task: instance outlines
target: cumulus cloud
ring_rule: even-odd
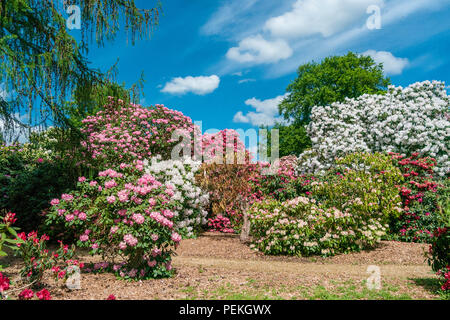
[[[178,77],[174,78],[169,82],[167,82],[161,91],[172,94],[185,94],[189,92],[199,95],[204,95],[212,92],[219,87],[220,79],[217,75],[212,75],[210,76],[200,76],[194,77],[190,76],[184,77]]]
[[[389,75],[397,75],[402,73],[405,68],[409,65],[409,61],[407,58],[403,58],[395,57],[391,52],[383,51],[368,50],[362,54],[367,55],[372,57],[377,63],[383,63],[385,73]]]
[[[280,37],[292,38],[309,36],[317,34],[322,34],[325,38],[340,32],[359,21],[364,17],[368,17],[366,11],[369,5],[377,5],[382,6],[385,1],[379,0],[323,0],[319,1],[315,0],[297,0],[293,5],[292,10],[285,13],[279,16],[273,17],[266,21],[264,29],[269,31],[273,36]]]
[[[237,61],[241,63],[270,63],[277,62],[281,60],[289,58],[293,52],[288,43],[282,39],[278,39],[271,41],[265,40],[259,33],[258,35],[245,38],[239,42],[238,47],[233,47],[229,49],[226,55],[228,59]]]
[[[248,112],[244,115],[242,111],[237,112],[234,117],[232,121],[239,123],[250,123],[255,126],[266,125],[271,126],[275,124],[275,122],[281,120],[281,118],[277,117],[278,111],[278,104],[286,97],[286,93],[285,95],[281,95],[271,99],[261,100],[254,97],[245,101],[245,104],[254,108],[256,110]]]

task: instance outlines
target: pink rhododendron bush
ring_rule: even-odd
[[[374,246],[387,232],[390,219],[398,217],[401,213],[401,199],[398,192],[397,186],[402,180],[402,176],[398,168],[393,165],[389,155],[356,153],[341,159],[337,159],[338,166],[332,170],[325,176],[319,177],[310,184],[311,188],[308,196],[302,196],[285,201],[278,201],[270,198],[254,204],[249,211],[253,241],[252,247],[267,254],[282,254],[306,256],[311,255],[330,255],[355,251]]]
[[[139,105],[131,104],[127,105],[121,100],[116,101],[110,97],[110,103],[104,106],[104,110],[100,111],[94,116],[90,116],[82,121],[83,125],[82,132],[87,135],[87,139],[82,142],[82,146],[87,148],[86,156],[90,155],[97,167],[130,163],[135,160],[142,160],[158,155],[165,159],[169,159],[175,146],[179,147],[180,153],[182,149],[189,150],[189,154],[201,154],[201,133],[199,127],[194,125],[191,119],[180,112],[166,108],[162,105],[157,105],[146,108]]]
[[[144,172],[144,165],[140,160],[133,165],[125,164],[99,172],[97,179],[90,181],[81,176],[77,190],[69,194],[63,194],[60,199],[54,199],[46,221],[47,225],[64,224],[67,231],[72,230],[78,238],[77,246],[91,249],[91,254],[101,254],[106,262],[94,266],[95,271],[112,271],[122,278],[133,279],[166,277],[172,274],[171,258],[173,251],[181,240],[181,236],[177,231],[174,212],[181,202],[172,198],[176,191],[172,185],[157,180],[153,175]]]
[[[213,162],[219,164],[232,164],[236,163],[244,165],[250,163],[253,156],[245,147],[245,143],[241,140],[238,132],[232,129],[225,129],[218,132],[210,134],[208,133],[203,134],[202,139],[202,154],[204,162],[209,163]]]

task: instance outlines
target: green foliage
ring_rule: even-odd
[[[292,155],[299,155],[306,149],[311,147],[311,141],[304,126],[297,123],[286,125],[280,123],[276,123],[272,129],[276,129],[279,130],[279,156],[282,157]],[[264,128],[268,130],[268,136],[267,140],[268,148],[268,154],[271,155],[271,130]]]
[[[253,247],[267,254],[310,255],[330,255],[355,251],[373,246],[386,234],[389,220],[400,215],[401,209],[401,200],[397,186],[404,180],[399,169],[393,164],[390,156],[382,154],[355,153],[336,160],[337,166],[321,177],[300,177],[289,182],[279,194],[272,192],[271,197],[284,200],[304,192],[308,197],[301,196],[283,202],[269,199],[255,203],[250,210],[251,232],[254,237]]]
[[[448,189],[449,181],[446,181],[447,186],[444,197],[440,198],[438,215],[439,223],[443,226],[435,229],[434,235],[431,239],[431,245],[428,255],[428,263],[435,272],[439,275],[442,282],[441,288],[447,298],[450,297],[450,223],[450,187]]]
[[[154,8],[145,10],[137,8],[134,0],[129,1],[117,0],[91,0],[87,1],[75,0],[64,1],[46,0],[9,0],[1,2],[0,11],[0,83],[4,83],[6,93],[12,93],[9,98],[0,98],[0,112],[4,117],[7,131],[17,130],[18,124],[22,130],[29,130],[30,126],[45,125],[49,121],[62,126],[70,127],[71,123],[67,121],[67,113],[71,107],[84,107],[91,102],[91,93],[97,86],[108,85],[109,80],[105,80],[106,76],[98,70],[91,68],[85,56],[88,52],[88,43],[94,37],[97,44],[101,46],[107,41],[114,40],[119,30],[126,30],[133,45],[135,40],[149,37],[153,26],[157,25],[160,8],[159,2]],[[81,40],[77,42],[66,25],[66,17],[65,8],[70,5],[79,5],[81,12]],[[66,104],[67,100],[74,92],[77,88],[77,104]],[[14,117],[15,114],[28,115],[27,123],[23,123]],[[84,90],[86,94],[79,92]]]
[[[8,255],[4,250],[4,246],[12,250],[16,250],[18,244],[22,243],[22,239],[17,239],[17,234],[18,228],[11,226],[16,222],[15,213],[6,213],[4,217],[0,217],[0,257],[4,257]],[[0,271],[2,271],[2,265],[0,265]]]
[[[381,225],[381,219],[376,215],[361,215],[357,213],[340,211],[334,207],[328,207],[318,203],[314,199],[302,197],[282,202],[268,200],[254,204],[250,210],[251,234],[254,240],[252,247],[266,254],[277,255],[291,255],[304,256],[317,255],[328,256],[340,253],[346,253],[372,247],[378,242],[385,233],[386,228]]]
[[[308,123],[310,120],[310,115],[312,107],[318,105],[322,106],[329,105],[334,102],[341,102],[348,98],[355,98],[365,93],[369,94],[382,93],[390,83],[390,79],[383,76],[383,66],[376,63],[371,57],[358,55],[354,53],[350,52],[344,56],[334,56],[325,58],[321,63],[313,62],[302,65],[297,69],[298,77],[288,85],[286,91],[290,94],[279,104],[279,110],[286,120],[293,119],[297,122],[302,123]]]
[[[142,74],[140,79],[128,89],[125,86],[125,84],[119,84],[106,79],[103,83],[99,83],[93,86],[89,86],[82,83],[78,84],[74,92],[73,99],[68,110],[68,114],[71,124],[77,128],[82,128],[82,120],[97,113],[103,109],[103,107],[109,103],[108,97],[114,97],[122,100],[127,104],[131,102],[138,103],[140,92],[142,93],[144,79]]]
[[[27,231],[33,230],[39,227],[42,221],[41,212],[49,207],[49,201],[53,198],[70,189],[75,185],[75,177],[71,176],[67,164],[60,160],[53,159],[42,149],[35,149],[29,144],[21,146],[3,147],[0,151],[0,208],[9,210],[16,213],[18,219],[17,226]]]
[[[429,157],[423,157],[419,153],[415,153],[408,157],[394,153],[391,153],[394,163],[400,170],[404,177],[404,183],[399,188],[403,203],[404,210],[400,218],[391,220],[392,238],[402,241],[427,243],[434,237],[433,232],[439,227],[443,227],[446,225],[440,220],[439,209],[439,202],[443,199],[449,198],[450,186],[448,179],[442,180],[435,180],[434,173],[436,166],[436,159]]]
[[[393,164],[391,159],[388,155],[377,153],[373,154],[365,153],[354,153],[336,160],[337,167],[331,170],[318,182],[312,182],[312,192],[314,197],[328,207],[335,207],[343,211],[363,216],[378,216],[384,225],[395,217],[399,217],[401,211],[401,200],[397,187],[403,180],[400,170]]]
[[[40,284],[45,272],[49,270],[53,271],[56,280],[61,279],[67,280],[68,276],[70,276],[70,269],[81,266],[77,260],[72,260],[75,252],[75,246],[69,247],[60,242],[59,247],[55,252],[50,252],[47,247],[46,243],[50,238],[43,234],[40,238],[36,232],[31,232],[27,235],[23,232],[17,235],[18,247],[16,254],[23,260],[24,264],[20,272],[22,280],[30,284]]]

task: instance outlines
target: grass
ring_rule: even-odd
[[[311,300],[410,300],[413,298],[406,294],[396,294],[400,290],[396,287],[392,286],[385,286],[378,290],[370,290],[365,286],[365,282],[364,280],[360,286],[353,284],[350,285],[346,284],[337,286],[331,290],[320,285],[314,288],[311,293],[307,294],[307,298]]]
[[[230,282],[213,289],[205,289],[200,292],[194,287],[190,286],[180,290],[186,294],[186,299],[226,300],[285,300],[289,299],[294,300],[410,300],[414,298],[404,293],[399,293],[399,288],[391,285],[385,285],[379,290],[372,290],[368,289],[364,281],[357,283],[351,281],[341,282],[332,282],[330,287],[319,285],[312,287],[300,286],[294,287],[282,286],[274,288],[267,285],[263,286],[259,285],[257,281],[253,279],[247,279],[247,282],[241,286],[234,286]]]

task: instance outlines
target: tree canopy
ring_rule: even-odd
[[[62,127],[71,127],[68,117],[74,111],[70,108],[89,108],[92,98],[92,93],[101,88],[114,86],[104,73],[89,66],[86,56],[88,52],[88,44],[94,42],[99,46],[103,46],[105,42],[114,40],[119,28],[126,31],[128,38],[133,45],[136,40],[149,37],[154,26],[158,24],[161,3],[155,1],[155,6],[150,9],[138,9],[133,0],[7,0],[0,3],[0,81],[8,95],[0,95],[0,115],[4,123],[4,129],[8,131],[18,127],[31,131],[32,126],[41,126],[51,122]],[[66,25],[67,16],[64,11],[71,5],[76,5],[80,8],[81,40],[77,42]],[[71,98],[75,98],[76,103],[67,103]]]
[[[334,102],[341,102],[348,98],[356,98],[363,94],[372,94],[384,92],[390,83],[390,79],[384,76],[382,64],[377,64],[371,56],[358,55],[350,51],[347,55],[326,57],[321,63],[313,62],[307,63],[300,66],[297,71],[298,77],[289,84],[286,90],[289,93],[279,106],[279,112],[285,119],[304,124],[309,122],[312,107],[329,105]]]

